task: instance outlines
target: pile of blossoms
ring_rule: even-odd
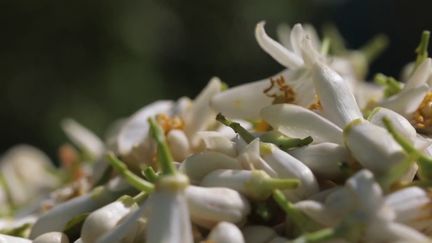
[[[271,77],[231,88],[214,77],[195,99],[161,100],[147,105],[128,118],[114,122],[103,140],[73,119],[65,119],[61,126],[71,142],[59,148],[60,167],[54,167],[48,157],[38,149],[25,145],[14,147],[1,157],[0,168],[1,181],[0,200],[0,242],[21,243],[116,243],[193,243],[366,242],[432,242],[432,197],[429,189],[432,185],[432,102],[432,62],[427,53],[430,32],[423,32],[415,61],[406,65],[399,80],[377,73],[375,83],[364,81],[370,63],[384,47],[386,40],[380,35],[360,50],[347,50],[334,30],[330,28],[322,42],[313,28],[307,25],[282,26],[278,28],[279,42],[266,35],[264,21],[256,25],[255,36],[261,48],[287,69]]]

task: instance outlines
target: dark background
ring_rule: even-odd
[[[403,0],[290,0],[261,1],[257,0],[194,0],[186,1],[163,0],[143,1],[93,0],[56,1],[50,0],[0,0],[0,135],[0,154],[16,143],[30,143],[54,156],[58,145],[66,140],[58,124],[63,117],[72,117],[101,135],[114,118],[127,116],[151,101],[164,98],[177,98],[183,95],[194,97],[212,76],[218,76],[230,85],[238,84],[263,78],[278,71],[282,68],[259,48],[254,38],[254,27],[259,20],[267,20],[267,31],[275,38],[275,27],[280,23],[309,22],[319,27],[328,22],[336,24],[352,48],[359,47],[377,33],[386,33],[392,39],[389,48],[373,65],[371,73],[378,71],[397,76],[401,67],[406,63],[414,59],[414,51],[422,29],[432,29],[431,1]]]

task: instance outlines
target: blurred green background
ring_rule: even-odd
[[[0,0],[0,103],[2,107],[0,114],[0,153],[16,143],[28,143],[39,147],[53,156],[57,146],[66,140],[58,124],[63,117],[72,117],[101,135],[113,119],[127,116],[146,104],[157,99],[174,99],[184,95],[194,97],[212,76],[218,76],[230,85],[238,84],[263,78],[283,69],[259,48],[254,38],[254,27],[259,20],[267,20],[267,31],[275,38],[275,27],[280,23],[308,22],[320,27],[324,23],[331,22],[337,25],[352,48],[358,47],[377,33],[386,33],[391,39],[390,47],[374,64],[372,73],[379,71],[397,76],[401,67],[414,58],[413,51],[418,42],[421,30],[432,28],[431,1],[380,0],[286,0],[264,1],[252,0],[184,1],[164,0],[142,1],[86,0],[64,1],[42,0],[37,1],[11,0]]]

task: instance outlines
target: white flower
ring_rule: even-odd
[[[163,176],[158,182],[156,186],[156,190],[150,197],[149,213],[146,237],[146,242],[151,243],[175,243],[180,242],[189,243],[193,242],[190,218],[188,208],[186,202],[184,190],[188,187],[188,180],[186,176],[179,174],[175,175],[169,176]]]

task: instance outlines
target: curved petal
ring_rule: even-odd
[[[259,45],[271,56],[278,62],[282,65],[286,67],[294,69],[303,66],[303,60],[298,56],[294,53],[284,47],[280,44],[269,37],[265,31],[264,26],[266,22],[262,21],[257,24],[255,31],[255,36]]]
[[[298,23],[294,25],[292,31],[291,29],[290,37],[292,48],[293,52],[299,56],[301,56],[302,52],[301,47],[303,39],[305,36],[305,32],[301,24]]]
[[[320,99],[321,104],[323,108],[323,112],[327,118],[340,127],[343,128],[352,121],[358,118],[362,118],[362,114],[353,95],[350,90],[348,83],[338,74],[333,70],[327,66],[321,63],[315,63],[313,70],[313,79],[316,91]]]
[[[342,130],[334,124],[315,113],[305,108],[296,105],[286,104],[278,104],[269,106],[261,110],[261,117],[266,121],[274,128],[287,135],[293,137],[301,137],[312,136],[315,143],[326,142],[331,142],[343,145]]]
[[[420,105],[429,89],[428,85],[424,84],[417,87],[410,89],[405,89],[399,93],[387,99],[382,101],[379,105],[390,109],[406,117],[412,114]]]
[[[414,88],[426,83],[431,73],[432,65],[432,58],[428,58],[422,62],[417,68],[411,76],[411,77],[406,81],[404,89],[409,89]]]
[[[94,159],[98,159],[102,157],[104,152],[105,152],[105,148],[104,144],[101,139],[97,136],[91,131],[74,120],[69,118],[68,119],[64,119],[61,123],[62,128],[65,133],[69,139],[81,149],[85,152],[90,154]]]
[[[174,102],[166,100],[162,101],[157,101],[148,105],[144,107],[138,111],[132,116],[128,120],[123,126],[120,131],[117,138],[117,144],[118,150],[121,155],[128,155],[133,149],[135,147],[139,146],[147,137],[149,130],[148,118],[155,115],[159,113],[169,113],[174,106]]]
[[[185,124],[184,130],[186,134],[189,138],[192,146],[194,147],[198,144],[197,132],[206,129],[211,121],[214,121],[215,113],[210,107],[210,102],[211,98],[220,92],[222,84],[219,78],[215,77],[209,81],[207,85],[196,98],[184,113],[183,117]]]

